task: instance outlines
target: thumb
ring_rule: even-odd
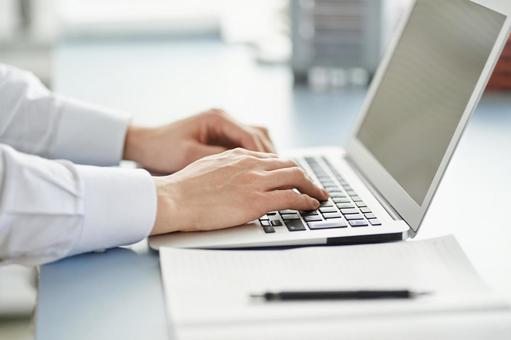
[[[205,157],[223,152],[227,150],[227,148],[220,146],[201,144],[197,144],[192,148],[191,148],[189,156],[192,161],[194,161]]]

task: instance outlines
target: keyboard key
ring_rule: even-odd
[[[359,202],[356,202],[356,205],[359,207],[365,207],[367,206],[365,202],[361,201],[357,201]]]
[[[349,221],[349,222],[352,227],[357,227],[368,226],[368,223],[364,220],[353,220]]]
[[[347,190],[346,192],[350,197],[357,196],[358,196],[356,192],[352,190]]]
[[[360,208],[361,212],[364,213],[370,213],[372,212],[369,208],[365,207]]]
[[[289,220],[299,220],[300,218],[298,213],[294,213],[296,214],[286,214],[282,215],[282,219],[286,221]]]
[[[378,226],[381,225],[381,224],[378,219],[374,218],[372,219],[370,219],[368,220],[370,224],[374,226]]]
[[[324,213],[323,216],[326,219],[338,218],[342,218],[343,217],[341,213],[337,212],[327,212],[329,213]],[[351,216],[353,215],[348,215]]]
[[[328,185],[324,183],[322,183],[324,187],[325,190],[330,191],[341,191],[340,187],[335,185]]]
[[[271,225],[275,227],[276,226],[283,226],[283,223],[279,220],[272,220],[271,223]]]
[[[345,218],[348,220],[357,220],[364,219],[364,218],[362,214],[348,214],[350,215],[345,215]]]
[[[320,203],[320,207],[332,207],[333,205],[334,204],[330,201],[325,201]]]
[[[270,218],[266,215],[262,216],[258,219],[261,220],[267,220]]]
[[[269,226],[263,226],[263,229],[265,233],[275,233],[275,229],[273,227]]]
[[[345,215],[350,214],[357,214],[359,213],[358,209],[340,209],[341,213]]]
[[[349,198],[345,197],[333,197],[332,200],[333,202],[338,203],[349,203],[352,201]]]
[[[345,220],[341,219],[330,219],[330,220],[319,222],[309,222],[308,225],[311,230],[327,229],[334,228],[342,228],[347,227],[347,224]]]
[[[288,214],[295,214],[299,212],[295,210],[285,209],[287,210],[281,210],[280,213],[281,215]]]
[[[351,196],[351,199],[355,202],[362,202],[362,199],[358,196]]]
[[[286,220],[285,223],[289,231],[301,231],[306,230],[306,228],[303,224],[301,220]],[[311,223],[313,223],[312,221]]]
[[[374,219],[377,217],[372,213],[366,213],[365,216],[367,219]]]
[[[323,221],[322,220],[321,216],[317,215],[310,215],[308,216],[304,216],[304,220],[307,222],[319,221]]]
[[[319,214],[319,211],[315,210],[313,211],[303,211],[300,213],[302,216],[306,216],[317,215]]]
[[[336,206],[340,209],[352,209],[356,207],[353,204],[349,203],[337,203]]]
[[[319,209],[322,213],[326,213],[337,212],[337,209],[333,207],[322,207]]]
[[[328,189],[326,190],[329,191],[331,193],[344,193],[344,191],[339,187],[334,187],[336,188],[331,187]]]
[[[347,198],[347,197],[344,193],[335,191],[336,192],[329,191],[329,193],[330,197],[335,198]]]
[[[260,222],[261,226],[265,227],[266,226],[270,226],[270,222],[267,220],[260,220]]]

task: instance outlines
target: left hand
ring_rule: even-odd
[[[125,142],[124,159],[135,161],[145,168],[154,172],[163,173],[172,173],[178,171],[198,159],[237,147],[260,152],[275,152],[270,136],[266,128],[244,125],[237,122],[223,111],[218,109],[213,109],[194,116],[165,125],[153,128],[142,127],[129,125]]]

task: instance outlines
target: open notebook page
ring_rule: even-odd
[[[381,244],[331,247],[312,247],[283,250],[230,251],[208,250],[192,250],[165,248],[160,249],[161,265],[169,315],[175,327],[202,327],[210,325],[251,324],[289,321],[293,323],[364,318],[394,315],[430,314],[439,312],[450,313],[507,309],[505,302],[493,297],[472,267],[453,236],[421,241],[411,241]],[[250,299],[248,294],[268,291],[299,290],[372,289],[390,289],[407,288],[415,290],[435,292],[432,296],[408,300],[298,302],[266,303]]]

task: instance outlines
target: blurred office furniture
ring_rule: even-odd
[[[220,36],[221,1],[217,0],[205,2],[198,0],[183,1],[171,0],[133,0],[125,1],[103,0],[60,0],[58,10],[61,25],[62,37],[67,39],[100,38],[104,39],[121,38],[137,39],[144,38],[175,38],[205,36]]]
[[[496,67],[488,85],[488,89],[493,90],[511,90],[511,36],[506,46],[505,47],[501,57]]]
[[[308,72],[314,67],[321,67],[335,69],[346,69],[361,68],[370,73],[374,72],[378,63],[382,41],[381,33],[383,25],[382,10],[382,0],[363,0],[357,1],[335,0],[293,0],[291,4],[291,19],[293,51],[292,60],[292,66],[296,79],[306,79],[312,75]]]
[[[15,265],[0,266],[0,319],[9,318],[29,317],[32,313],[35,305],[36,295],[35,287],[36,283],[36,270],[33,268]]]
[[[55,0],[0,0],[0,62],[13,65],[33,72],[45,82],[50,84],[51,66],[51,55],[52,47],[57,35],[58,20],[56,19]]]
[[[27,267],[15,265],[8,265],[6,266],[0,266],[0,339],[19,340],[26,340],[33,339],[33,330],[31,326],[33,314],[36,302],[36,287],[37,273],[35,269]]]
[[[291,21],[292,55],[291,64],[296,82],[307,81],[315,87],[319,83],[327,83],[331,86],[336,87],[352,83],[362,85],[366,85],[376,70],[383,50],[390,35],[401,13],[410,1],[404,0],[357,0],[291,0]]]

